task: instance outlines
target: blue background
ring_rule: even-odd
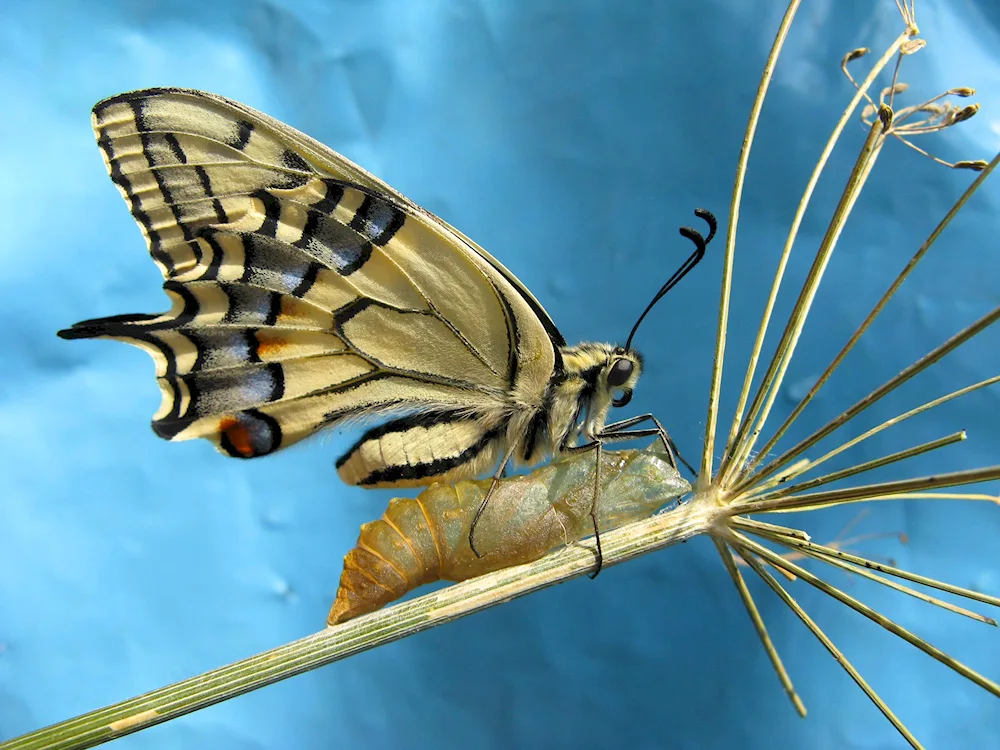
[[[724,218],[746,115],[784,3],[692,0],[685,2],[260,2],[6,2],[0,10],[0,137],[3,208],[0,350],[0,738],[7,738],[287,642],[321,628],[359,524],[379,515],[389,495],[342,487],[331,463],[356,435],[336,433],[259,462],[228,461],[203,441],[171,445],[155,438],[147,424],[160,399],[146,354],[113,342],[64,342],[54,332],[82,318],[164,309],[159,277],[93,143],[88,110],[103,96],[150,85],[188,86],[214,91],[266,111],[343,152],[482,243],[533,289],[570,340],[621,340],[648,297],[690,248],[675,232],[702,205]],[[696,541],[405,640],[119,741],[121,748],[455,747],[888,748],[903,741],[790,612],[753,580],[766,621],[811,714],[804,722],[793,714],[710,543]],[[845,51],[863,45],[882,51],[902,29],[891,0],[805,3],[775,78],[751,168],[740,230],[728,367],[720,431],[725,431],[775,259],[806,176],[851,90],[836,67]],[[775,413],[784,416],[973,175],[950,171],[890,142],[832,262]],[[961,216],[800,423],[801,436],[1000,301],[1000,190],[995,178]],[[791,589],[908,725],[931,748],[1000,748],[1000,702],[861,617],[798,584]],[[666,421],[683,451],[696,459],[702,436],[723,243],[720,238],[703,265],[652,314],[637,338],[648,366],[629,413],[652,410]],[[918,20],[931,46],[905,64],[909,104],[956,85],[976,86],[985,109],[972,123],[920,142],[946,159],[990,158],[1000,145],[1000,14],[992,0],[918,3]],[[883,503],[856,530],[907,533],[908,545],[884,538],[861,547],[912,569],[1000,596],[1000,508],[983,504]],[[880,473],[887,478],[998,463],[997,389],[978,393],[869,442],[846,457],[855,463],[963,428],[970,441]],[[993,629],[835,574],[832,579],[992,678],[1000,680],[1000,635]],[[845,435],[1000,370],[1000,336],[990,331],[867,413]],[[787,277],[801,282],[863,135],[853,123],[807,219]],[[857,508],[796,518],[824,542],[855,515]]]

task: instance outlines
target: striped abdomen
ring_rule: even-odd
[[[476,557],[469,545],[469,531],[473,518],[493,480],[461,481],[452,485],[436,483],[415,498],[393,498],[381,519],[363,525],[356,547],[347,554],[336,599],[327,620],[332,625],[375,610],[421,585],[438,580],[459,581],[540,558],[551,549],[587,537],[593,530],[589,512],[592,503],[595,462],[593,453],[563,457],[529,474],[501,480],[476,528],[476,545],[483,557]],[[649,514],[667,502],[688,492],[691,486],[672,468],[657,444],[644,450],[605,451],[602,462],[601,491],[597,509],[599,529],[606,531]]]

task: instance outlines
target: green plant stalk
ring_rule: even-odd
[[[563,548],[536,561],[475,578],[343,623],[274,649],[139,696],[0,743],[0,750],[77,750],[91,747],[190,713],[268,685],[579,576],[592,571],[596,560],[591,547],[578,544]],[[721,510],[717,504],[694,500],[671,510],[602,534],[603,566],[607,567],[686,540],[707,531]]]

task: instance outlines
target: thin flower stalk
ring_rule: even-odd
[[[1000,305],[950,338],[847,409],[834,419],[761,468],[754,476],[766,477],[778,470],[800,454],[874,404],[897,388],[928,368],[956,349],[988,328],[1000,318]],[[747,479],[735,490],[738,492],[753,480]]]
[[[751,149],[765,98],[780,54],[800,4],[801,0],[791,0],[781,21],[765,65],[749,117],[738,162],[730,206],[729,218],[724,256],[716,341],[708,402],[708,408],[701,466],[698,483],[703,486],[711,481],[713,466],[713,454],[716,438],[719,402],[726,345],[737,231],[742,195]]]
[[[788,547],[796,549],[809,556],[845,561],[878,572],[969,599],[994,606],[1000,607],[1000,597],[994,596],[944,582],[904,570],[894,566],[882,563],[848,552],[841,547],[836,548],[812,542],[804,542],[793,540],[786,543],[783,538],[768,537],[775,541]],[[761,534],[760,530],[753,527],[744,525],[746,519],[737,518],[732,521],[733,527],[742,529],[750,533]]]
[[[849,562],[836,555],[837,550],[827,547],[823,553],[812,547],[788,542],[785,535],[772,533],[745,523],[745,519],[738,518],[733,520],[733,527],[765,538],[782,546],[850,573],[861,576],[897,591],[947,610],[993,626],[997,626],[996,620],[933,597],[871,572],[879,563],[859,556],[853,556],[857,562]],[[787,554],[782,554],[786,560],[793,559]]]
[[[881,111],[883,121],[872,126],[857,158],[837,208],[830,222],[778,345],[749,409],[746,421],[741,423],[742,406],[738,406],[719,473],[725,478],[724,483],[729,484],[732,472],[740,468],[765,422],[774,399],[767,394],[777,392],[795,350],[801,332],[831,256],[850,213],[877,159],[884,141],[884,132],[892,112],[887,108]],[[762,344],[770,316],[770,309],[767,309],[757,338]],[[745,381],[747,388],[756,367],[757,356],[752,354]],[[845,111],[842,123],[853,113],[860,99],[859,93]],[[781,279],[776,276],[776,283],[772,285],[772,294],[776,296]],[[842,127],[839,123],[834,138],[839,138]],[[758,427],[751,431],[750,427],[755,421]],[[804,214],[805,206],[800,202],[800,209]],[[875,70],[870,77],[874,81]]]
[[[789,258],[806,211],[811,201],[815,188],[840,137],[867,91],[897,49],[915,32],[916,26],[908,23],[906,29],[872,69],[862,85],[856,85],[858,92],[842,113],[815,166],[800,200],[781,254],[747,368],[724,454],[728,455],[734,451],[757,364]]]
[[[863,502],[876,498],[883,498],[910,492],[965,485],[1000,480],[1000,465],[892,481],[763,500],[739,500],[728,507],[727,512],[732,515],[754,513],[813,509],[852,502]]]
[[[740,492],[753,484],[756,492],[767,489],[788,481],[809,471],[851,448],[883,431],[917,415],[923,413],[954,399],[974,392],[1000,382],[1000,375],[988,378],[925,403],[895,417],[891,418],[833,449],[819,458],[813,460],[803,459],[795,462],[784,472],[775,475],[770,479],[759,483],[752,480],[764,475],[763,471],[759,472],[743,484],[736,488],[736,492]]]
[[[895,635],[901,638],[964,677],[996,696],[1000,698],[1000,685],[971,668],[860,601],[799,566],[740,533],[729,529],[730,543],[736,544],[778,567],[783,567],[803,581],[809,584],[866,617]]]
[[[747,473],[753,472],[763,457],[769,455],[790,426],[798,417],[840,365],[902,285],[969,199],[980,187],[1000,162],[999,152],[946,214],[890,285],[844,346],[763,447],[757,456],[746,469]]]
[[[712,538],[715,544],[726,569],[734,583],[764,648],[781,683],[799,716],[805,718],[807,714],[807,709],[796,691],[789,675],[770,637],[763,620],[743,577],[736,565],[730,552],[720,540]]]
[[[898,717],[894,713],[833,642],[777,580],[769,573],[752,553],[739,543],[731,543],[733,548],[754,571],[778,596],[782,601],[803,623],[828,651],[880,711],[912,747],[922,750],[922,746]]]
[[[883,467],[963,441],[968,438],[964,430],[900,451],[859,464],[794,485],[785,484],[779,490],[762,494],[748,494],[743,498],[748,501],[761,501],[790,495]]]

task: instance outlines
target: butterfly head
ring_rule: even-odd
[[[634,388],[642,371],[642,357],[636,350],[615,346],[611,351],[601,377],[605,390],[612,406],[619,407],[627,405],[631,400]]]
[[[609,408],[626,406],[631,400],[634,389],[642,370],[642,357],[630,344],[645,317],[661,298],[677,284],[704,256],[707,245],[715,235],[717,226],[714,216],[706,210],[698,209],[694,212],[707,223],[709,231],[707,237],[689,227],[682,227],[679,232],[695,245],[695,250],[663,285],[637,319],[622,347],[605,344],[585,344],[562,351],[565,374],[578,381],[575,392],[576,409],[572,420],[574,424],[585,408],[587,417],[581,427],[586,437],[592,438],[604,428]],[[575,399],[567,398],[565,403],[570,403]]]
[[[609,408],[628,405],[642,370],[642,356],[634,349],[592,342],[562,349],[563,375],[558,381],[553,399],[556,421],[563,425],[563,430],[556,430],[556,435],[566,435],[573,424],[590,439],[604,428]]]

